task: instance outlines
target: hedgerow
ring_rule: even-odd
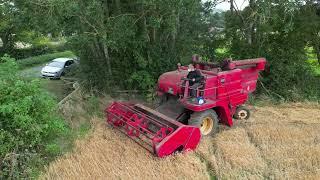
[[[0,179],[5,179],[9,178],[14,179],[33,177],[36,169],[41,167],[46,161],[59,153],[59,145],[55,143],[56,139],[67,132],[67,127],[62,118],[59,117],[56,110],[56,103],[53,98],[43,91],[40,87],[40,82],[36,80],[30,81],[23,79],[17,72],[19,68],[15,60],[7,56],[0,58],[0,145]]]
[[[63,51],[65,52],[61,52],[55,53],[42,55],[38,56],[30,57],[25,59],[21,59],[17,61],[17,62],[21,69],[22,68],[30,67],[32,66],[45,63],[50,61],[56,58],[67,57],[74,57],[75,55],[70,51]]]

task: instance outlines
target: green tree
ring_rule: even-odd
[[[0,37],[3,43],[3,47],[1,48],[0,49],[0,54],[5,52],[9,52],[8,53],[13,49],[14,45],[14,34],[16,29],[15,25],[16,23],[15,14],[16,14],[14,6],[11,1],[3,0],[1,0],[0,3]]]
[[[302,7],[297,20],[300,25],[301,23],[299,30],[303,34],[309,45],[313,47],[316,54],[317,56],[319,66],[320,64],[320,3],[319,1],[309,0],[311,1],[306,1],[306,4]]]
[[[178,0],[174,1],[168,0],[162,1],[146,0],[115,0],[111,1],[105,0],[94,0],[90,1],[80,0],[73,1],[59,0],[50,0],[40,1],[32,0],[28,2],[32,7],[32,11],[42,14],[41,17],[45,16],[50,19],[54,17],[53,26],[57,21],[60,26],[61,30],[67,34],[72,35],[69,42],[80,57],[81,61],[82,76],[89,86],[104,89],[113,84],[122,88],[151,89],[160,73],[173,68],[179,62],[186,62],[190,60],[193,53],[199,53],[201,49],[202,40],[208,29],[202,19],[203,15],[203,7],[200,0]]]
[[[268,1],[250,0],[249,6],[242,11],[236,9],[232,12],[228,12],[226,16],[226,37],[230,42],[230,51],[234,58],[239,59],[263,56],[267,58],[270,70],[264,77],[263,82],[267,88],[271,90],[272,95],[280,96],[290,100],[300,100],[304,98],[308,98],[312,99],[320,96],[319,95],[317,79],[312,74],[310,68],[306,62],[306,55],[305,48],[308,42],[307,38],[312,31],[317,30],[320,22],[315,22],[306,26],[305,21],[301,20],[311,15],[303,13],[307,7],[303,2],[298,0],[294,1],[289,0],[281,1]],[[310,12],[314,17],[316,11]]]
[[[33,45],[38,45],[34,42],[36,42],[38,38],[43,36],[48,33],[58,34],[62,30],[57,28],[56,18],[49,18],[55,15],[53,14],[43,19],[43,16],[39,17],[43,11],[43,9],[39,8],[40,12],[34,11],[36,6],[41,6],[37,5],[42,1],[35,1],[13,0],[0,0],[0,37],[4,45],[0,49],[0,56],[7,54],[14,56],[19,56],[19,52],[15,47],[16,42],[30,43]],[[43,49],[35,49],[35,52]],[[51,11],[47,13],[52,13]],[[33,54],[38,54],[37,52]],[[24,53],[28,54],[27,52]]]

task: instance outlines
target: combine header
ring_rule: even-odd
[[[183,125],[183,124],[170,118],[169,118],[162,114],[142,105],[138,104],[133,105],[133,104],[114,102],[110,107],[106,109],[107,117],[107,122],[112,125],[119,128],[121,132],[125,133],[128,136],[134,140],[140,145],[149,151],[155,154],[159,157],[163,157],[171,154],[178,151],[191,150],[195,149],[200,141],[201,135],[199,128],[192,126]]]
[[[229,126],[233,126],[233,119],[244,120],[249,118],[251,112],[242,105],[248,100],[249,94],[255,91],[258,77],[260,71],[264,70],[266,62],[264,58],[236,61],[227,60],[220,64],[194,61],[193,64],[202,76],[200,84],[196,89],[189,85],[189,82],[194,81],[186,78],[189,72],[187,66],[178,66],[178,70],[165,73],[161,75],[158,81],[158,88],[157,93],[162,101],[159,107],[155,111],[149,108],[139,104],[114,102],[105,110],[108,123],[117,128],[135,141],[140,145],[160,157],[166,156],[178,151],[194,150],[200,142],[201,136],[206,136],[215,134],[219,123]]]

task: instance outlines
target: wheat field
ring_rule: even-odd
[[[320,179],[320,105],[305,104],[287,104],[275,106],[254,107],[252,116],[248,121],[237,122],[233,128],[220,127],[220,132],[214,137],[204,138],[196,151],[182,154],[178,154],[162,159],[157,158],[116,130],[106,126],[102,119],[96,118],[91,119],[93,126],[92,132],[83,140],[77,141],[73,151],[51,163],[41,175],[41,179],[210,179],[214,178],[225,179]]]

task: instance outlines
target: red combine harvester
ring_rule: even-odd
[[[161,100],[159,106],[154,110],[139,104],[135,104],[115,102],[110,105],[106,110],[106,114],[107,122],[115,127],[118,127],[121,131],[134,140],[143,147],[161,157],[169,155],[177,151],[183,151],[195,149],[200,141],[201,137],[216,133],[217,128],[219,123],[229,126],[233,125],[233,117],[236,119],[248,119],[250,115],[250,111],[242,105],[248,100],[249,94],[255,91],[259,72],[264,70],[266,62],[267,61],[263,58],[234,61],[228,60],[220,65],[212,63],[200,62],[194,62],[196,69],[201,71],[203,78],[200,86],[193,90],[189,85],[189,79],[186,78],[188,74],[188,67],[178,65],[178,70],[165,73],[161,75],[158,81],[158,95]],[[196,98],[190,95],[191,90],[196,93]]]

